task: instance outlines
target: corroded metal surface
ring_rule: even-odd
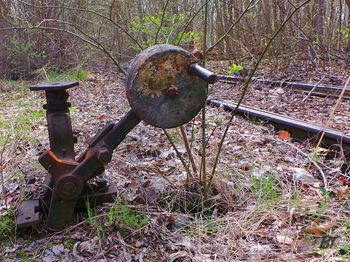
[[[60,230],[74,221],[74,214],[77,209],[85,206],[87,198],[97,204],[112,199],[117,190],[102,185],[103,192],[100,192],[101,187],[94,187],[94,183],[89,180],[103,173],[105,165],[111,161],[113,151],[124,140],[126,136],[141,120],[158,127],[169,128],[181,125],[191,120],[199,111],[205,103],[207,96],[207,83],[211,83],[216,80],[216,75],[196,64],[197,60],[191,53],[177,47],[166,45],[160,45],[149,49],[140,54],[133,62],[127,78],[127,95],[132,109],[117,123],[107,123],[105,127],[100,130],[91,141],[87,149],[77,157],[74,150],[74,140],[69,111],[70,104],[67,100],[69,96],[66,89],[76,86],[76,82],[43,84],[30,88],[34,91],[45,90],[47,103],[44,107],[46,111],[50,144],[50,148],[39,157],[39,162],[48,172],[45,182],[44,190],[39,199],[34,201],[30,200],[22,203],[18,210],[16,221],[18,227],[36,226],[41,223],[51,230]]]
[[[145,50],[134,59],[127,75],[126,91],[128,100],[132,108],[141,119],[154,126],[164,128],[170,128],[179,126],[191,120],[200,110],[206,101],[207,95],[207,82],[198,77],[196,74],[191,73],[190,66],[197,61],[193,55],[183,49],[169,45],[157,45]]]

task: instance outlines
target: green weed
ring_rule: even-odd
[[[63,245],[66,249],[73,250],[74,246],[76,242],[75,241],[71,239],[68,239],[64,241]]]
[[[320,222],[324,214],[326,213],[328,205],[331,199],[331,197],[330,192],[324,191],[321,190],[322,195],[323,197],[320,203],[317,211],[315,211],[314,216],[314,220],[318,222]]]
[[[89,200],[87,199],[85,202],[86,209],[88,217],[88,222],[90,226],[96,229],[97,233],[101,243],[105,243],[106,238],[104,229],[102,224],[95,215],[95,213],[93,208],[91,205]]]
[[[114,226],[117,222],[121,227],[125,226],[130,229],[135,230],[139,229],[143,227],[149,223],[149,217],[135,210],[130,209],[128,205],[121,200],[117,200],[113,205],[111,209],[108,214],[108,221],[110,226]]]
[[[271,174],[270,172],[260,178],[253,177],[251,190],[253,194],[257,195],[261,203],[261,204],[265,204],[269,205],[275,201],[278,197],[281,190],[277,177],[272,173]]]
[[[11,242],[15,234],[14,214],[13,210],[11,208],[6,215],[0,216],[0,250],[1,250],[12,244]]]
[[[13,216],[13,212],[12,211],[8,214],[0,217],[0,236],[3,237],[7,237],[12,235],[15,229]]]
[[[233,64],[229,67],[227,71],[228,73],[228,74],[232,75],[240,73],[243,69],[244,69],[242,65],[238,65],[234,63],[235,64]]]
[[[17,114],[13,114],[11,120],[5,120],[3,116],[0,116],[0,130],[4,130],[4,132],[1,132],[0,139],[0,145],[3,145],[7,139],[10,134],[13,137],[14,134],[17,139],[25,141],[31,140],[32,136],[32,127],[34,123],[44,116],[44,110],[32,111],[27,111],[22,112],[18,112]],[[24,106],[20,109],[24,109],[30,106]]]
[[[312,158],[314,161],[318,163],[321,162],[321,150],[320,152],[319,147],[314,154]]]
[[[27,253],[23,250],[19,250],[18,253],[19,257],[20,257],[22,262],[27,262],[31,261]]]

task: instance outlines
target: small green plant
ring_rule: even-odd
[[[326,212],[328,205],[331,199],[331,193],[325,190],[321,190],[322,196],[323,196],[321,201],[319,205],[319,207],[315,214],[314,220],[318,222],[321,221],[321,220],[323,216]]]
[[[350,28],[346,28],[346,27],[342,29],[338,28],[336,29],[336,33],[341,34],[344,39],[347,40],[350,38]]]
[[[216,120],[216,124],[219,126],[221,126],[224,122],[224,117],[223,117],[219,115]]]
[[[261,203],[264,204],[268,204],[268,205],[276,200],[281,190],[278,180],[274,174],[270,172],[266,173],[268,174],[262,176],[261,178],[253,177],[251,191],[259,197]]]
[[[68,240],[65,240],[63,244],[66,249],[73,250],[74,246],[76,242],[75,241],[71,239],[66,239]]]
[[[321,152],[319,148],[318,147],[316,151],[313,155],[313,157],[312,157],[315,162],[321,162]]]
[[[219,220],[211,220],[205,223],[206,229],[206,231],[207,235],[214,236],[219,232],[220,226],[221,224]]]
[[[96,216],[95,216],[93,207],[91,205],[89,200],[87,199],[85,202],[86,209],[88,218],[88,222],[90,226],[96,228],[97,232],[99,238],[101,243],[104,243],[106,238],[105,237],[105,233],[102,225]]]
[[[219,75],[221,74],[221,69],[217,68],[215,71],[216,74]]]
[[[6,215],[0,217],[0,236],[2,239],[7,238],[13,236],[13,235],[15,231],[14,217],[13,210],[10,209]]]
[[[35,51],[35,47],[36,43],[35,41],[30,41],[26,42],[15,37],[13,37],[10,42],[14,46],[13,51],[18,54],[25,54],[29,57],[28,58],[32,59],[40,57],[41,55],[39,52]],[[19,61],[15,60],[13,60],[13,63],[19,63]]]
[[[88,78],[89,76],[89,72],[84,70],[77,70],[72,72],[71,73],[71,78],[76,81],[82,81]]]
[[[238,65],[234,63],[228,68],[227,72],[231,75],[237,74],[241,72],[244,69],[242,65]]]
[[[252,125],[257,125],[259,120],[256,116],[250,116],[249,119],[250,123],[254,124]]]
[[[21,258],[21,262],[27,262],[31,261],[27,253],[23,250],[19,250],[18,253],[19,257]]]
[[[148,224],[149,220],[148,216],[145,215],[135,210],[130,209],[128,205],[122,200],[117,200],[113,205],[108,215],[108,221],[110,226],[114,226],[117,222],[117,224],[122,227],[125,226],[129,229],[136,230],[141,228]]]
[[[11,209],[10,208],[8,212],[6,215],[0,216],[0,243],[1,241],[0,247],[2,248],[4,244],[6,246],[8,241],[13,237],[15,233],[14,214],[13,210]]]

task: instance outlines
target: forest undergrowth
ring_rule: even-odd
[[[14,223],[14,212],[20,202],[38,195],[40,186],[46,174],[37,161],[39,152],[48,148],[45,114],[43,108],[44,94],[29,92],[29,83],[1,81],[0,145],[1,177],[1,214],[0,218],[1,260],[6,261],[183,261],[344,261],[350,260],[350,194],[347,161],[342,151],[320,148],[315,152],[315,147],[306,141],[293,141],[276,133],[271,125],[257,121],[244,119],[236,115],[229,124],[230,114],[219,108],[206,107],[207,135],[214,134],[208,138],[206,152],[214,152],[226,126],[230,125],[222,150],[222,155],[207,197],[203,196],[200,180],[189,178],[178,156],[187,161],[189,156],[183,141],[183,131],[191,144],[194,164],[201,165],[201,114],[181,129],[168,129],[168,134],[176,147],[177,153],[161,130],[142,123],[132,131],[114,153],[113,158],[104,175],[110,183],[116,186],[119,193],[115,202],[98,207],[89,207],[80,214],[80,222],[60,232],[52,233],[45,230],[16,230]],[[71,111],[74,132],[78,138],[77,151],[83,151],[92,135],[109,120],[118,121],[129,109],[125,94],[123,77],[110,72],[92,72],[88,74],[55,75],[53,80],[62,80],[82,75],[79,88],[70,90]],[[308,120],[312,117],[314,122],[322,124],[337,100],[330,98],[310,98],[302,104],[304,94],[254,84],[250,89],[247,101],[257,107],[274,109]],[[303,81],[317,81],[326,74],[345,80],[347,71],[340,67],[319,68],[315,70],[287,70],[280,71],[264,65],[256,74],[267,78],[300,75]],[[210,95],[236,100],[241,87],[229,87],[221,82],[210,87]],[[350,109],[344,105],[335,115],[345,115],[336,122],[346,127]],[[226,63],[208,63],[208,67],[214,70],[228,71]],[[215,153],[209,153],[206,160],[209,167],[215,162]],[[324,184],[320,171],[327,177],[328,189]],[[322,106],[317,110],[317,103],[328,105],[328,111]]]

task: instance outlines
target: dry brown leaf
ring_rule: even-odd
[[[349,186],[350,184],[350,182],[342,175],[338,177],[338,181],[341,185],[345,186]]]
[[[105,120],[107,118],[106,114],[102,114],[98,116],[97,119],[101,121]]]
[[[310,225],[306,228],[306,232],[311,234],[316,237],[320,237],[326,234],[332,227],[332,223],[324,223],[320,225],[315,221],[312,221]]]
[[[336,189],[336,196],[340,198],[346,195],[350,194],[350,190],[348,185],[347,185],[343,187],[341,187]]]
[[[281,139],[284,140],[291,141],[292,137],[290,132],[285,130],[281,130],[277,132],[277,136]]]

